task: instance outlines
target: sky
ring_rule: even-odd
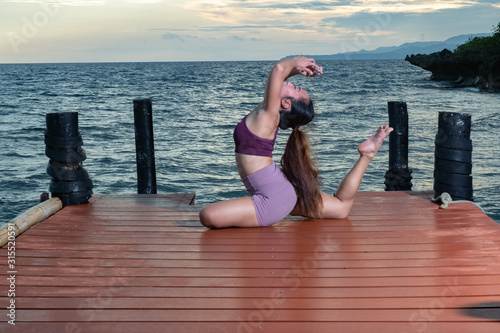
[[[498,0],[373,0],[339,1],[257,0],[128,0],[123,1],[75,0],[48,1],[26,0],[0,0],[0,63],[114,62],[199,61],[275,60],[294,54],[325,55],[350,51],[371,50],[385,46],[398,46],[406,42],[429,41],[442,41],[457,35],[489,32],[500,22],[500,4]]]

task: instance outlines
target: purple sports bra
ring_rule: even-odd
[[[247,115],[243,119],[235,128],[233,134],[235,145],[235,152],[238,153],[249,155],[272,157],[272,153],[277,135],[279,129],[276,129],[275,136],[273,140],[261,138],[252,133],[247,127],[246,122]]]

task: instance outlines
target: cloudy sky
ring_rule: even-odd
[[[397,46],[406,42],[425,41],[438,41],[462,34],[491,32],[500,20],[500,5],[498,0],[370,0],[340,1],[320,0],[316,1],[296,0],[110,0],[72,0],[50,1],[22,0],[0,0],[0,63],[49,62],[175,61],[222,60],[275,60],[291,54],[331,54],[364,49],[371,50],[381,46]]]

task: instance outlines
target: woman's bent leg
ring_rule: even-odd
[[[355,195],[356,195],[364,175],[370,163],[377,153],[384,140],[393,129],[386,125],[379,128],[370,138],[359,145],[358,150],[360,154],[359,159],[340,184],[334,196],[322,193],[323,203],[322,218],[347,218],[351,212],[354,202]],[[292,215],[304,215],[296,209],[292,213]]]
[[[365,172],[372,159],[361,156],[354,166],[342,181],[334,196],[322,193],[323,199],[323,205],[322,218],[347,218],[351,212],[354,202],[354,198],[357,193]]]
[[[203,208],[200,213],[200,220],[202,224],[208,228],[218,228],[241,227],[261,227],[257,219],[253,202],[251,197],[243,197],[235,199],[213,203]]]
[[[384,140],[393,130],[389,125],[384,125],[377,129],[377,131],[368,139],[358,146],[358,150],[360,157],[353,167],[343,180],[333,197],[323,193],[323,201],[324,205],[323,210],[323,218],[344,218],[348,217],[353,207],[355,195],[356,195],[364,175],[371,161],[376,155]]]

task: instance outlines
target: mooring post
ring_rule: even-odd
[[[153,126],[152,109],[152,103],[150,99],[138,99],[133,101],[134,107],[135,134],[136,146],[137,175],[138,189],[138,194],[156,194],[157,192],[155,164]]]
[[[405,102],[388,102],[389,124],[394,129],[389,136],[389,169],[385,175],[385,179],[386,191],[407,191],[411,190],[412,170],[408,168],[408,119],[407,106]]]
[[[435,158],[434,185],[435,197],[440,196],[443,192],[447,192],[455,200],[473,200],[473,180],[471,175],[472,171],[472,141],[470,140],[471,118],[471,114],[465,114],[449,112],[439,112],[438,131],[435,141]]]
[[[78,129],[78,112],[65,112],[63,113],[50,113],[46,115],[46,123],[47,129],[45,134],[46,156],[50,158],[47,168],[47,172],[52,178],[49,189],[53,197],[58,197],[61,199],[63,206],[72,205],[77,205],[87,203],[92,194],[93,184],[88,173],[83,167],[83,162],[86,158],[86,153],[81,147],[84,143]]]

